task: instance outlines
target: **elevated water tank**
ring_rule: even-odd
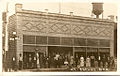
[[[92,12],[93,13],[96,15],[96,18],[99,18],[99,16],[102,12],[103,14],[103,3],[92,3],[93,7]]]

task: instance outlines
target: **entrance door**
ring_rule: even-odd
[[[73,56],[73,48],[71,47],[67,47],[53,46],[49,46],[48,49],[48,55],[49,55],[51,60],[50,65],[50,67],[57,67],[58,64],[60,68],[64,67],[63,64],[64,66],[64,62],[67,58],[68,61],[70,57]],[[57,63],[55,59],[54,61],[54,56],[55,58],[59,53],[59,59]]]

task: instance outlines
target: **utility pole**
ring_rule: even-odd
[[[59,1],[59,15],[61,12],[61,4],[60,0]]]
[[[6,9],[6,18],[5,31],[5,51],[8,51],[8,4],[7,2]]]
[[[5,11],[6,16],[5,17],[5,22],[4,20],[5,24],[5,55],[4,59],[5,61],[4,66],[5,64],[5,70],[8,71],[9,71],[7,63],[7,57],[8,45],[8,3],[9,5],[8,1],[6,7],[6,13]],[[4,18],[4,17],[3,16],[3,18]]]

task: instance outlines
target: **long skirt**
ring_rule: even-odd
[[[86,67],[90,67],[91,66],[90,62],[87,62],[86,65]]]
[[[84,67],[84,62],[80,62],[80,67]]]

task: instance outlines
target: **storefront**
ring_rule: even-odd
[[[48,56],[53,57],[57,54],[61,54],[60,55],[65,57],[66,56],[70,57],[72,56],[76,57],[74,56],[78,55],[79,59],[82,55],[85,59],[86,58],[89,56],[89,57],[93,55],[97,59],[100,54],[101,58],[103,55],[109,56],[110,54],[110,44],[109,40],[97,39],[80,38],[68,37],[59,37],[51,36],[53,37],[49,36],[43,36],[27,35],[23,35],[23,56],[25,64],[24,63],[25,68],[26,66],[29,67],[26,63],[30,62],[29,61],[29,57],[31,57],[33,62],[34,62],[34,57],[36,57],[36,49],[39,54],[39,56],[42,55],[42,57],[50,57]],[[35,66],[34,63],[33,65]]]
[[[102,56],[103,54],[111,56],[115,57],[114,56],[114,22],[108,20],[102,19],[96,19],[85,17],[78,16],[74,16],[62,14],[53,13],[49,13],[38,11],[25,10],[21,8],[23,6],[19,7],[18,8],[16,4],[16,15],[11,16],[10,21],[9,28],[16,27],[13,29],[9,29],[9,32],[16,32],[16,33],[19,38],[19,40],[16,40],[16,53],[15,51],[17,63],[18,65],[19,54],[22,54],[23,58],[24,65],[25,67],[23,68],[34,68],[29,66],[35,65],[35,63],[33,64],[26,64],[30,61],[35,60],[36,51],[36,49],[39,54],[40,58],[38,59],[43,59],[44,56],[49,57],[49,56],[53,56],[57,53],[67,56],[71,56],[75,57],[77,54],[80,58],[81,55],[85,57],[93,55],[97,58],[98,54]],[[11,58],[13,57],[12,53],[9,58]]]

